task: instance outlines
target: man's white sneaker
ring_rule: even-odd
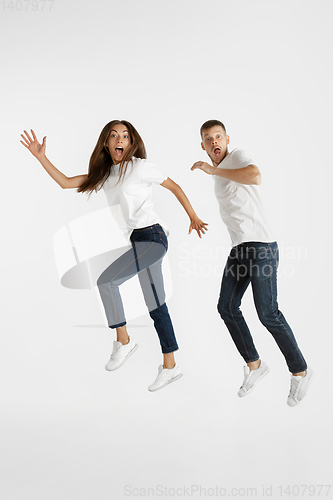
[[[162,365],[160,365],[158,369],[158,374],[156,379],[154,383],[149,386],[148,389],[150,391],[155,391],[164,387],[170,383],[175,381],[179,379],[179,378],[183,376],[183,374],[178,366],[176,365],[171,369],[164,369]]]
[[[243,397],[249,394],[254,388],[257,383],[264,377],[268,374],[270,370],[268,366],[265,362],[261,361],[260,366],[254,370],[250,370],[246,364],[244,367],[244,379],[243,383],[238,392],[238,397]]]
[[[114,341],[113,346],[113,350],[108,363],[106,364],[105,369],[109,371],[112,371],[117,369],[127,360],[130,355],[134,353],[138,346],[130,336],[129,342],[124,345],[118,341]]]
[[[309,366],[306,371],[306,375],[304,377],[291,375],[290,392],[287,401],[288,406],[292,407],[298,405],[305,396],[307,392],[308,388],[313,376],[313,371]]]

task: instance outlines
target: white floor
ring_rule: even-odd
[[[52,257],[50,253],[39,263],[46,273],[36,278],[36,295],[26,297],[24,322],[9,329],[1,362],[2,392],[1,426],[2,430],[1,459],[3,497],[9,500],[80,499],[183,497],[204,498],[231,496],[238,498],[289,498],[283,491],[290,486],[304,498],[332,498],[332,490],[326,497],[327,487],[318,497],[319,485],[329,485],[331,478],[330,450],[332,443],[331,423],[332,411],[327,378],[328,355],[321,367],[316,350],[311,353],[311,361],[316,373],[310,392],[300,406],[290,409],[286,404],[289,385],[289,375],[282,356],[263,330],[258,330],[258,339],[263,344],[271,371],[250,396],[241,399],[236,396],[242,377],[242,364],[217,313],[212,320],[213,329],[204,336],[197,317],[189,318],[188,333],[180,332],[178,338],[181,347],[176,357],[184,372],[184,377],[160,391],[151,394],[146,388],[155,378],[161,357],[158,342],[148,316],[129,325],[129,329],[140,348],[121,369],[112,373],[103,370],[111,349],[114,334],[100,324],[97,304],[92,301],[93,293],[67,290],[55,284],[47,273]],[[176,303],[171,299],[169,307],[178,325],[181,317]],[[46,298],[48,294],[53,297],[52,303]],[[317,496],[311,496],[315,485]]]

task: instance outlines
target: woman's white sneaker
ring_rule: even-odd
[[[307,392],[308,388],[313,376],[313,371],[309,366],[306,371],[306,375],[304,377],[291,375],[290,392],[287,401],[288,406],[292,407],[298,405],[305,396]]]
[[[127,360],[130,355],[134,353],[138,346],[130,336],[128,344],[123,344],[118,341],[114,341],[113,346],[113,350],[109,362],[105,366],[105,370],[112,371],[117,369]]]
[[[270,370],[268,366],[265,362],[261,361],[260,366],[254,370],[250,370],[246,364],[244,367],[244,379],[243,383],[238,392],[238,397],[243,397],[249,394],[254,388],[259,381],[268,374]]]
[[[167,369],[160,365],[158,369],[158,374],[156,379],[154,383],[149,386],[148,389],[150,391],[155,391],[164,387],[170,383],[175,381],[182,377],[184,375],[183,374],[178,366],[176,365],[171,369]]]

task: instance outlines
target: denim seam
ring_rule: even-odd
[[[114,283],[116,279],[119,275],[122,272],[128,267],[135,261],[136,263],[137,268],[138,266],[137,262],[138,258],[133,259],[128,265],[124,267],[120,270],[119,271],[117,275],[113,277],[113,279],[108,283],[105,284],[110,288],[110,293],[114,307],[115,315],[118,324],[119,318],[117,308],[116,308],[112,291],[111,283]],[[149,250],[152,246],[151,244],[148,249],[140,255],[140,257]],[[151,243],[154,244],[154,242]]]
[[[157,242],[155,237],[158,233],[160,235],[164,235],[166,239],[166,236],[164,232],[156,231],[154,234],[154,241],[155,243],[159,243],[163,245],[166,251],[167,251],[167,246],[163,240],[161,236],[159,236],[159,240],[157,240]]]
[[[242,332],[235,317],[231,306],[233,299],[238,283],[238,281],[237,281],[232,295],[230,300],[229,307],[230,312],[237,327],[241,336],[243,344],[247,354],[247,357],[249,357],[249,354],[246,345],[244,341],[244,336],[243,338]]]
[[[167,247],[165,243],[162,238],[163,237],[160,237],[160,241],[163,245],[165,248],[166,250],[167,248]],[[164,233],[159,233],[162,234]]]
[[[273,290],[272,275],[273,273],[271,272],[270,275],[270,280],[271,298],[271,311],[273,318],[274,316],[277,322],[281,325],[287,334],[288,341],[289,345],[289,347],[292,347],[289,337],[288,332],[285,326],[278,318],[276,314],[274,314],[273,305]],[[271,271],[272,270],[273,268],[271,262],[271,254],[269,254]]]
[[[173,352],[179,349],[178,344],[175,344],[172,346],[164,348],[162,346],[162,353],[165,354]]]
[[[272,274],[271,272],[270,277],[271,299],[271,310],[272,314],[276,321],[284,330],[286,334],[286,338],[290,351],[293,352],[294,350],[294,346],[291,342],[289,336],[288,331],[285,325],[281,322],[276,314],[274,314],[273,307],[273,293]],[[273,267],[271,263],[271,252],[269,252],[269,254],[271,269],[273,269]],[[290,369],[289,365],[288,366]]]
[[[139,264],[138,260],[137,253],[135,245],[135,241],[134,240],[132,245],[135,258],[135,260],[137,272],[140,272]]]
[[[129,263],[124,268],[120,270],[118,274],[115,276],[114,277],[112,280],[113,281],[118,277],[121,272],[122,272],[134,262],[136,262],[138,259],[138,257],[136,258]],[[149,248],[148,248],[141,254],[140,255],[141,258],[142,256],[143,255],[154,245],[150,245]],[[153,242],[152,242],[153,244],[155,243]]]
[[[121,327],[125,325],[126,325],[126,321],[120,323],[116,323],[115,325],[109,325],[109,328],[113,328],[112,329]]]
[[[178,351],[179,347],[178,348],[178,344],[174,344],[173,346],[164,348],[162,346],[162,353],[165,354],[169,354],[169,352],[171,352]]]
[[[174,352],[172,350],[168,351],[170,349],[176,350],[174,348],[177,344],[172,345],[174,346],[165,346],[165,347],[161,345],[162,351],[162,353]],[[166,330],[167,330],[164,319],[163,315],[160,319],[161,323],[162,323],[162,327]]]
[[[150,268],[149,267],[145,270],[147,270],[147,272],[151,286],[153,293],[157,306],[157,308],[161,306],[160,305],[159,299],[157,294],[156,289],[151,272]]]
[[[115,302],[113,293],[112,292],[111,283],[107,284],[109,285],[111,297],[113,305],[113,306],[115,313],[115,317],[117,321],[118,324],[119,320],[119,317],[117,309]]]

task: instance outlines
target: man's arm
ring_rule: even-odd
[[[258,167],[253,164],[251,164],[246,167],[237,169],[220,169],[216,167],[213,175],[216,175],[233,181],[239,183],[249,185],[259,185],[261,182],[261,174]]]
[[[200,169],[206,173],[210,175],[216,175],[224,178],[241,184],[252,185],[259,185],[261,182],[261,174],[258,167],[252,163],[246,167],[237,169],[225,169],[212,166],[205,162],[199,161],[194,164],[191,168],[192,171],[196,169]]]

